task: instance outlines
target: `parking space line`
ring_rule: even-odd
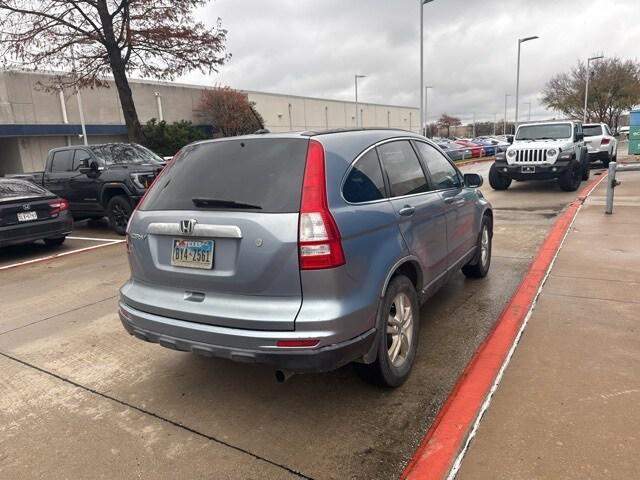
[[[0,271],[6,270],[28,265],[42,262],[47,261],[66,256],[73,254],[80,253],[105,247],[120,244],[125,242],[125,240],[111,240],[106,243],[101,244],[69,251],[25,261],[3,266],[0,267]]]
[[[33,364],[7,353],[0,351],[0,356],[43,374],[52,377],[65,383],[107,400],[114,402],[120,405],[131,409],[182,430],[203,438],[210,441],[229,448],[279,468],[305,480],[314,480],[313,478],[303,474],[287,466],[268,459],[241,447],[237,446],[188,426],[177,421],[172,420],[133,404],[79,383],[71,379]]]
[[[505,307],[489,335],[478,348],[457,382],[403,473],[401,479],[440,480],[444,478],[452,480],[456,475],[471,441],[475,435],[483,415],[486,411],[515,350],[544,284],[579,210],[587,197],[608,175],[604,174],[599,178],[595,178],[585,186],[557,219],[513,296]]]
[[[93,241],[110,242],[117,241],[121,241],[120,239],[108,238],[85,237],[78,236],[68,236],[65,238],[72,240]]]

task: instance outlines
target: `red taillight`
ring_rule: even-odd
[[[302,340],[280,340],[276,342],[277,347],[289,348],[300,347],[313,347],[319,344],[319,339],[304,339]]]
[[[64,199],[60,199],[58,200],[54,200],[49,202],[49,206],[51,210],[50,213],[51,216],[57,215],[63,211],[67,210],[69,207],[68,201]]]
[[[601,145],[608,145],[610,142],[611,141],[607,138],[603,138],[601,141]]]
[[[328,208],[326,184],[324,149],[320,143],[314,140],[310,140],[308,149],[303,183],[299,225],[299,249],[300,269],[305,270],[335,268],[345,263],[344,253],[342,248],[340,233],[336,223]]]

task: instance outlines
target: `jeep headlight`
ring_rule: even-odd
[[[514,150],[508,150],[507,152],[507,156],[511,158],[516,156],[516,151]]]
[[[552,148],[547,150],[547,156],[552,157],[556,156],[558,152],[555,148]]]
[[[155,175],[147,173],[131,173],[130,177],[134,185],[138,188],[144,190],[148,188],[151,184]]]

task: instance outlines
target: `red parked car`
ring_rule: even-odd
[[[472,158],[477,158],[485,156],[484,148],[480,145],[467,140],[459,139],[454,142],[456,143],[469,148],[472,154]]]

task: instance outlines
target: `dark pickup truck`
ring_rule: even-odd
[[[30,180],[69,202],[71,214],[77,220],[108,216],[111,227],[119,234],[124,235],[130,214],[153,180],[164,166],[164,160],[143,146],[136,144],[111,143],[97,145],[64,147],[51,150],[48,154],[44,172],[35,172],[5,176],[11,178],[18,178]]]

